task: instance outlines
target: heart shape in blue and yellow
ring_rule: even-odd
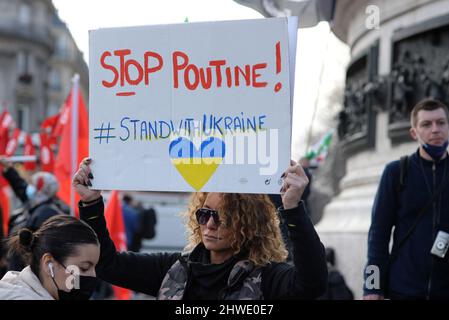
[[[193,142],[189,138],[181,137],[171,141],[169,148],[169,155],[172,163],[183,178],[191,187],[197,191],[201,190],[206,183],[208,182],[222,162],[225,155],[225,144],[222,139],[215,137],[210,137],[202,141],[200,147],[196,148]]]

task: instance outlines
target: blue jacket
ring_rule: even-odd
[[[434,256],[430,252],[438,231],[442,230],[449,233],[449,185],[448,183],[433,205],[429,206],[410,236],[398,250],[395,258],[389,264],[389,244],[391,232],[394,227],[392,252],[396,252],[398,242],[402,239],[414,223],[419,212],[431,198],[433,190],[437,190],[443,180],[449,179],[449,157],[436,163],[422,159],[417,152],[410,156],[405,183],[405,189],[398,194],[400,167],[399,161],[393,161],[386,166],[382,176],[372,210],[372,220],[368,238],[368,265],[375,265],[379,267],[381,276],[380,284],[382,288],[368,290],[365,283],[364,294],[384,294],[384,277],[388,276],[388,288],[391,295],[397,295],[415,298],[428,299],[449,298],[449,252],[442,258]],[[370,274],[365,271],[365,277]]]
[[[134,237],[139,230],[139,218],[137,210],[135,209],[131,206],[123,202],[122,205],[122,210],[125,227],[126,236],[127,240],[127,247],[130,251],[132,246]]]

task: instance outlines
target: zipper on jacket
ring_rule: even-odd
[[[432,255],[430,255],[431,263],[430,268],[430,272],[428,282],[427,292],[426,299],[429,300],[430,298],[432,281],[433,267],[433,263],[434,259],[433,259]],[[435,227],[436,209],[435,202],[433,202],[432,205],[432,214],[432,240],[434,239],[435,235]],[[436,189],[436,174],[435,176],[436,167],[435,160],[432,165],[432,169],[433,187],[433,191],[432,196]]]

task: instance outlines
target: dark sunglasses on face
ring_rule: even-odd
[[[218,211],[206,208],[201,208],[196,211],[196,216],[197,222],[201,225],[206,225],[211,217],[211,215],[215,224],[215,225],[219,226],[221,223],[219,216]]]

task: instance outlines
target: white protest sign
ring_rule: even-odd
[[[89,152],[92,159],[93,188],[109,190],[192,191],[258,193],[279,193],[282,183],[280,176],[290,163],[291,123],[291,76],[289,39],[287,18],[266,19],[101,29],[90,32],[90,65]]]

